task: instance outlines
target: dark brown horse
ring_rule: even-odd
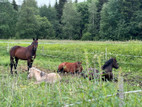
[[[38,45],[38,38],[34,39],[33,37],[33,41],[32,44],[27,47],[15,46],[10,49],[10,60],[11,74],[13,74],[13,71],[12,70],[14,65],[15,70],[16,70],[18,62],[19,59],[23,60],[27,60],[28,69],[28,71],[30,67],[31,69],[34,60],[36,57],[36,52]],[[17,71],[14,72],[17,74]],[[14,60],[15,58],[15,62]]]
[[[57,73],[58,72],[59,74],[59,72],[63,73],[67,72],[68,73],[73,73],[71,74],[75,73],[79,73],[82,72],[83,68],[82,67],[82,63],[80,62],[71,63],[69,62],[63,62],[65,63],[61,63],[58,67]]]
[[[99,72],[99,71],[93,68],[90,68],[88,69],[89,73],[87,74],[82,73],[81,75],[85,78],[89,78],[89,80],[91,80],[95,78],[99,78],[99,74],[100,75],[102,76],[102,80],[104,81],[109,80],[107,81],[111,81],[113,78],[112,68],[118,69],[119,68],[118,64],[116,60],[116,58],[112,58],[107,61],[105,63],[102,67],[102,70],[104,70],[104,73],[103,71],[101,75]]]
[[[119,68],[116,58],[112,58],[107,61],[105,63],[102,67],[102,71],[103,69],[104,71],[102,75],[103,78],[102,79],[106,81],[106,80],[111,81],[113,78],[112,68],[118,69]]]

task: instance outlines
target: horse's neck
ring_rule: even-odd
[[[105,72],[112,72],[112,64],[110,65],[107,67],[106,66]]]
[[[34,48],[32,45],[32,44],[28,46],[28,48],[31,52],[33,57],[36,53],[36,50],[32,49]]]

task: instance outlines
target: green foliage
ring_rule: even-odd
[[[84,2],[77,4],[77,10],[81,15],[80,28],[81,26],[80,33],[80,39],[85,31],[86,33],[86,29],[88,28],[86,28],[89,21],[89,17],[88,4],[87,2]]]
[[[0,38],[13,38],[14,34],[15,36],[16,29],[15,28],[17,20],[17,12],[13,9],[12,5],[8,2],[0,2]]]
[[[71,39],[78,40],[82,39],[83,35],[86,35],[86,33],[90,33],[92,35],[85,39],[88,40],[119,40],[142,39],[142,29],[141,25],[142,19],[142,0],[89,0],[82,2],[78,2],[78,0],[75,0],[73,3],[71,0],[67,1],[68,0],[62,0],[56,1],[55,5],[52,7],[49,3],[49,6],[44,5],[40,7],[38,7],[36,1],[34,0],[24,0],[22,4],[22,6],[17,6],[15,0],[12,0],[12,4],[7,0],[1,0],[0,5],[1,6],[0,11],[0,38],[31,38],[36,36],[39,34],[41,38],[45,38],[45,34],[47,33],[46,37],[48,38],[47,34],[48,35],[51,34],[50,38],[61,39]],[[45,32],[41,33],[39,30],[41,26],[37,20],[36,16],[39,15],[42,17],[46,17],[50,23],[51,25],[50,29],[48,34],[46,30],[41,30]],[[46,22],[41,21],[44,23],[48,23],[44,20]],[[65,4],[67,5],[69,6],[65,6]],[[53,33],[50,32],[55,32]]]
[[[80,15],[77,11],[74,4],[72,2],[66,3],[64,7],[62,19],[63,29],[62,35],[63,33],[62,38],[65,39],[73,39],[77,40],[75,39],[80,39],[79,36],[80,31],[80,27],[79,23],[80,25],[80,19],[81,21],[80,16]]]
[[[88,10],[89,11],[89,23],[87,28],[87,31],[91,33],[91,39],[90,40],[92,40],[94,37],[98,36],[99,34],[98,30],[97,30],[97,27],[98,25],[97,26],[98,22],[99,21],[97,17],[98,17],[97,7],[96,7],[96,4],[97,4],[96,0],[92,0],[92,1],[90,1],[88,5],[89,5]],[[89,40],[89,39],[88,40]]]
[[[17,5],[15,0],[12,1],[13,8],[17,11],[18,11],[18,5]]]
[[[92,40],[91,33],[87,32],[85,33],[84,33],[81,39],[82,40]]]
[[[76,104],[73,106],[78,106],[82,107],[86,106],[88,107],[95,106],[104,107],[108,106],[112,106],[119,107],[119,97],[116,95],[109,97],[105,96],[110,95],[117,94],[118,90],[117,85],[118,87],[118,82],[100,82],[94,79],[95,80],[90,81],[79,76],[67,74],[65,75],[61,75],[62,79],[60,82],[53,84],[48,84],[44,82],[40,84],[34,84],[35,80],[34,79],[30,80],[27,79],[27,72],[21,72],[27,69],[27,65],[25,61],[19,60],[18,69],[18,75],[10,76],[9,65],[9,54],[7,48],[17,45],[24,46],[28,46],[33,40],[0,40],[0,71],[0,107],[10,106],[14,107],[25,106],[66,106],[65,104]],[[37,56],[34,62],[33,66],[39,68],[39,69],[48,73],[54,71],[52,70],[57,70],[58,65],[62,62],[73,62],[82,60],[83,64],[84,72],[87,65],[89,67],[94,67],[94,64],[97,69],[107,60],[111,57],[116,57],[120,67],[122,68],[122,72],[124,79],[124,91],[141,90],[141,86],[142,86],[141,82],[142,72],[141,74],[142,68],[142,59],[139,57],[134,57],[134,55],[141,56],[142,52],[142,42],[140,41],[118,42],[114,42],[110,41],[106,42],[70,41],[63,41],[39,40],[39,43],[37,51]],[[142,107],[142,100],[141,93],[132,93],[130,94],[126,94],[124,98],[125,106],[127,107],[131,106],[136,107]],[[112,69],[116,78],[120,69],[116,70]],[[131,56],[122,56],[129,54]],[[107,55],[105,53],[107,47]],[[82,102],[79,104],[75,102],[77,102]],[[10,42],[12,43],[7,43],[7,41]],[[86,63],[87,58],[88,62]]]
[[[68,0],[59,0],[59,4],[56,6],[57,16],[58,19],[60,24],[61,24],[61,18],[63,14],[63,10],[64,6],[67,1]]]
[[[50,22],[53,29],[52,28],[52,32],[53,30],[57,33],[53,35],[52,36],[54,37],[49,36],[52,38],[54,38],[55,35],[56,35],[57,38],[59,34],[58,33],[59,23],[57,19],[57,12],[55,8],[53,7],[49,7],[51,6],[47,7],[45,4],[43,7],[42,5],[39,9],[39,12],[41,17],[46,17],[49,21]]]
[[[46,17],[42,17],[38,15],[37,14],[36,19],[38,23],[38,27],[39,25],[38,29],[39,28],[37,32],[37,35],[42,39],[53,39],[55,34],[54,35],[54,31],[51,25],[51,24]]]
[[[139,33],[135,33],[135,32],[139,31],[135,25],[136,28],[135,29],[133,25],[136,21],[135,18],[136,18],[134,14],[138,12],[140,8],[139,0],[136,0],[134,4],[135,5],[131,5],[133,4],[133,0],[128,1],[120,0],[119,1],[113,0],[109,0],[107,4],[105,4],[103,8],[101,13],[100,36],[103,39],[119,40],[123,40],[127,39],[136,38]],[[139,16],[140,15],[141,17],[141,14],[137,15]],[[139,22],[140,21],[136,22],[139,23]]]
[[[35,0],[24,0],[24,4],[23,2],[19,15],[20,14],[18,19],[17,26],[17,37],[22,38],[29,38],[34,37],[36,36],[36,32],[38,28],[38,23],[35,16],[36,15],[38,11],[37,6],[37,4]]]

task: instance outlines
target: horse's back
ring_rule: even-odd
[[[67,62],[62,62],[64,63],[61,63],[58,67],[59,71],[60,70],[65,66]]]
[[[15,46],[11,48],[9,54],[10,52],[10,56],[15,56],[15,52],[18,51],[16,50],[20,48],[20,46]]]
[[[15,46],[11,48],[10,53],[10,57],[17,57],[18,59],[27,60],[28,56],[27,58],[27,54],[28,50],[27,52],[27,47]],[[29,55],[30,57],[30,54]]]
[[[61,78],[59,74],[55,73],[50,73],[48,74],[47,75],[47,82],[50,83],[54,83],[61,80]]]
[[[64,70],[64,72],[71,72],[71,73],[74,73],[75,72],[78,71],[78,68],[81,68],[82,66],[78,66],[78,63],[75,62],[75,63],[71,63],[71,62],[64,62],[59,65],[58,69],[59,71]],[[80,71],[80,70],[79,70]],[[81,71],[82,71],[82,70]]]
[[[67,72],[75,73],[73,72],[75,72],[77,68],[76,67],[76,63],[72,63],[68,62],[65,64],[65,66],[64,70]]]

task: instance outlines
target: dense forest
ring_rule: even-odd
[[[59,39],[82,40],[124,40],[137,39],[142,40],[142,0],[89,0],[82,2],[78,2],[78,0],[73,1],[71,0],[62,0],[56,1],[55,6],[48,5],[44,5],[40,7],[37,6],[37,2],[34,0],[24,0],[20,6],[13,0],[12,3],[7,0],[0,0],[0,39],[26,39],[39,36],[37,38],[44,39]]]

